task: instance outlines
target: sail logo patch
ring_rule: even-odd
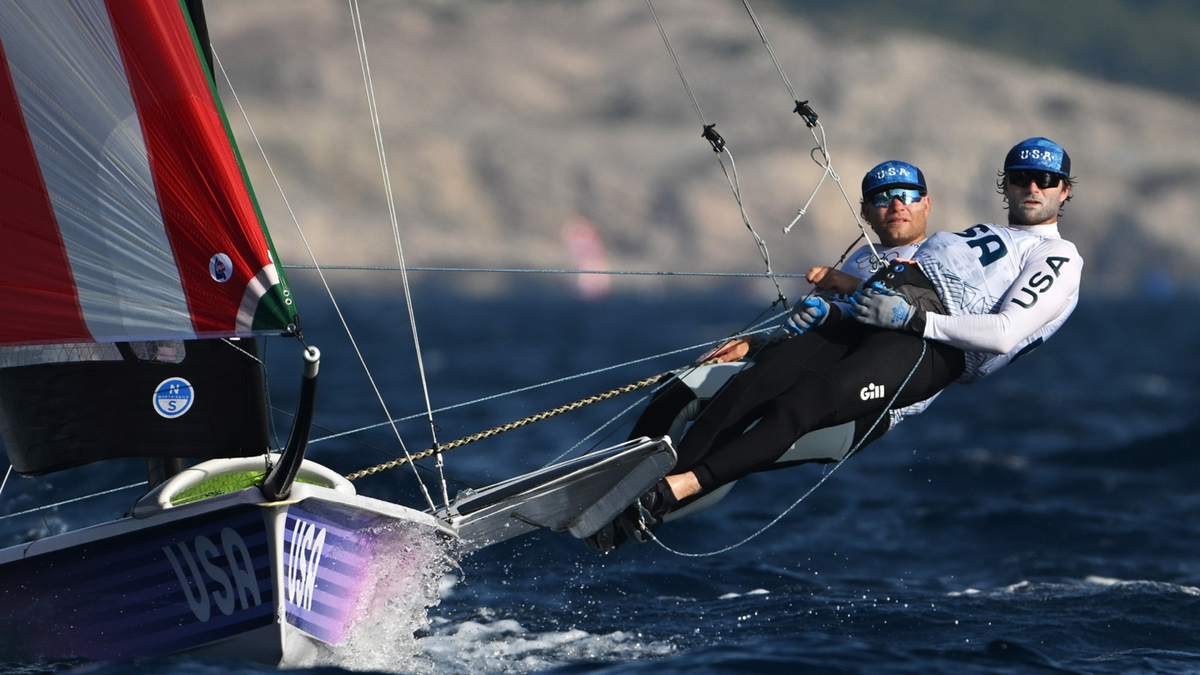
[[[156,388],[152,398],[154,410],[161,416],[168,419],[178,418],[187,412],[193,404],[195,396],[192,386],[187,380],[179,377],[174,377],[163,381]]]
[[[210,260],[209,268],[210,274],[214,280],[220,283],[224,283],[231,278],[233,269],[232,261],[228,255],[223,253],[217,253]]]

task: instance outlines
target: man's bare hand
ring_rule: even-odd
[[[806,276],[807,280],[815,285],[817,290],[823,292],[827,291],[847,295],[853,294],[857,289],[857,285],[861,280],[854,276],[836,269],[822,266],[810,269]]]
[[[746,338],[739,338],[723,344],[700,358],[701,362],[716,358],[719,363],[724,363],[738,361],[744,358],[748,353],[750,346],[750,341]]]

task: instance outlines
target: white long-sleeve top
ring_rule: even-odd
[[[1083,261],[1074,245],[1060,237],[1056,224],[1022,227],[982,224],[958,233],[939,233],[928,239],[914,257],[933,284],[949,315],[927,314],[923,337],[946,343],[966,351],[966,369],[959,382],[974,382],[1044,343],[1067,319],[1077,304]]]

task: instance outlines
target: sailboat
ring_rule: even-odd
[[[591,534],[665,474],[675,460],[669,439],[635,440],[467,494],[435,512],[362,496],[344,476],[304,458],[316,396],[320,351],[304,342],[297,304],[274,249],[215,87],[200,0],[4,0],[0,6],[0,196],[0,431],[14,472],[35,477],[103,461],[144,458],[149,489],[127,513],[93,526],[0,549],[0,657],[122,659],[184,653],[289,666],[309,663],[320,650],[344,643],[386,575],[389,589],[410,589],[445,562],[448,547],[481,547],[544,527],[582,537]],[[258,339],[293,337],[303,346],[300,395],[290,436],[280,452],[270,447]]]

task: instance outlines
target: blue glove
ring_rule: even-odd
[[[874,283],[851,296],[850,302],[857,320],[868,325],[884,328],[902,330],[909,328],[918,311],[904,296],[878,282]]]
[[[820,297],[811,297],[805,299],[797,306],[786,322],[786,327],[796,333],[801,334],[810,329],[823,323],[828,317],[830,310],[830,304]]]

